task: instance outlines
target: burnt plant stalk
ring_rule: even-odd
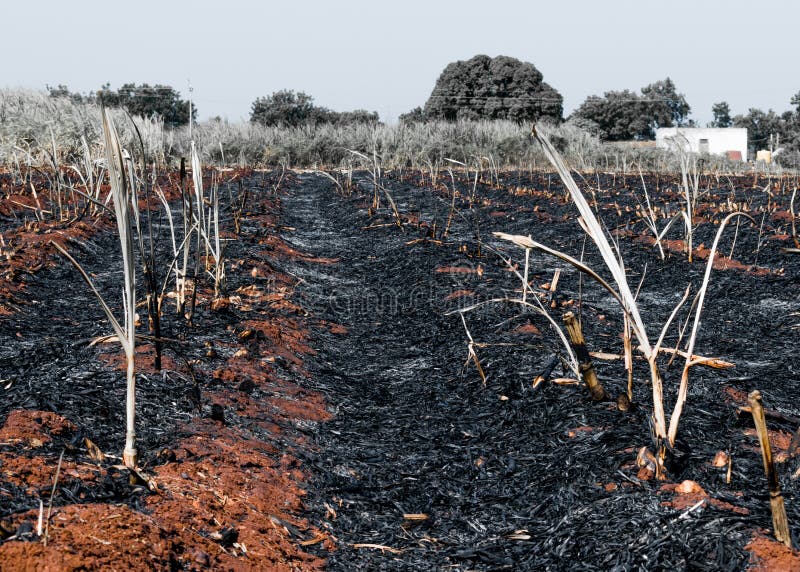
[[[197,213],[194,215],[198,229],[196,244],[195,262],[193,272],[193,283],[190,307],[188,313],[187,321],[189,325],[193,325],[193,319],[196,307],[197,294],[199,271],[201,263],[202,253],[202,233],[205,227],[203,199],[202,192],[202,170],[198,174],[197,170],[201,168],[199,162],[196,164],[194,158],[196,154],[193,140],[191,143],[192,151],[192,173],[193,183]]]
[[[122,261],[124,280],[122,303],[124,310],[124,325],[120,324],[87,273],[73,257],[57,243],[52,244],[74,265],[97,298],[117,337],[124,350],[126,361],[126,419],[125,446],[123,452],[123,462],[129,469],[135,469],[138,462],[138,456],[135,444],[135,393],[136,387],[135,364],[135,341],[136,285],[133,237],[132,238],[133,209],[137,209],[137,202],[125,172],[125,159],[116,129],[107,109],[102,108],[102,124],[105,146],[105,154],[122,254]]]
[[[196,202],[198,206],[198,256],[197,261],[199,267],[200,257],[200,245],[203,244],[205,248],[205,271],[210,274],[214,281],[214,298],[218,297],[225,288],[225,273],[224,250],[220,235],[219,216],[219,190],[216,175],[212,175],[212,182],[208,199],[205,196],[202,174],[202,168],[199,157],[194,147],[192,147],[192,167]],[[209,269],[209,258],[213,258],[214,268],[212,273]],[[207,199],[210,206],[207,213],[204,207]],[[193,294],[192,313],[196,298]],[[195,273],[197,278],[197,267]]]
[[[743,216],[754,222],[750,216],[740,212],[731,213],[721,221],[709,255],[702,284],[698,296],[691,335],[687,344],[686,361],[681,377],[677,398],[668,428],[664,404],[663,381],[657,360],[666,333],[689,294],[681,299],[662,328],[660,337],[654,345],[649,341],[648,333],[639,311],[637,303],[628,283],[624,266],[618,252],[612,248],[600,222],[586,200],[559,154],[548,140],[534,129],[533,134],[539,140],[546,155],[558,172],[573,202],[581,214],[580,225],[598,248],[606,267],[613,277],[613,282],[607,282],[595,271],[570,256],[543,245],[527,237],[494,232],[499,238],[510,241],[524,248],[532,248],[558,257],[595,280],[610,293],[619,304],[627,320],[626,327],[630,327],[639,344],[638,348],[647,361],[650,371],[653,405],[653,434],[657,463],[656,473],[659,478],[664,476],[664,461],[669,448],[674,447],[679,423],[686,401],[690,367],[703,362],[693,356],[693,352],[710,275],[723,231],[732,218]],[[687,208],[693,207],[692,197],[687,194]]]
[[[140,147],[141,160],[140,169],[144,183],[145,204],[147,219],[147,248],[144,242],[145,234],[142,229],[141,214],[138,208],[133,209],[133,219],[135,223],[138,239],[137,243],[141,260],[148,316],[148,323],[149,329],[154,339],[155,354],[154,367],[157,371],[161,371],[162,349],[160,310],[160,305],[158,301],[158,280],[152,222],[151,197],[151,188],[156,179],[156,174],[154,169],[149,185],[144,175],[146,170],[144,142],[140,133],[134,122],[132,122]],[[129,189],[136,190],[136,171],[133,160],[129,159],[128,177],[129,177]],[[132,200],[137,201],[137,193],[132,191]]]
[[[792,544],[784,502],[778,477],[775,467],[767,430],[761,393],[756,390],[749,394],[748,399],[759,440],[765,472],[768,484],[774,533],[777,540],[791,548]]]
[[[189,255],[191,246],[190,236],[192,225],[192,210],[191,197],[187,189],[187,175],[185,158],[181,157],[179,176],[180,183],[181,209],[183,224],[183,239],[181,264],[176,264],[175,270],[176,276],[176,311],[180,316],[185,317],[186,283]]]
[[[592,359],[589,355],[589,351],[586,347],[586,341],[581,330],[581,325],[573,312],[566,312],[563,318],[569,340],[578,358],[578,365],[584,382],[588,388],[593,400],[598,401],[602,401],[608,398],[608,395],[597,377],[592,364]]]
[[[607,394],[603,386],[599,380],[594,369],[585,341],[580,324],[573,312],[569,311],[564,314],[563,319],[567,333],[578,360],[580,372],[585,382],[594,401],[602,401],[607,399]]]

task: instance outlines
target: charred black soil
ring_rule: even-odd
[[[492,231],[523,234],[601,267],[554,175],[513,173],[474,185],[464,174],[454,174],[458,195],[450,217],[451,188],[408,173],[383,180],[397,204],[399,225],[386,206],[373,211],[370,176],[359,172],[352,195],[342,196],[322,175],[289,173],[275,193],[278,176],[243,172],[224,191],[250,193],[238,237],[226,210],[228,290],[219,300],[203,285],[192,327],[166,309],[164,370],[152,369],[152,344],[142,343],[137,411],[143,470],[161,484],[160,494],[130,483],[117,458],[93,459],[86,438],[108,453],[122,448],[124,386],[118,346],[89,343],[109,330],[93,297],[70,266],[46,253],[32,252],[49,263],[10,266],[3,276],[15,298],[0,322],[0,569],[152,568],[157,569],[315,569],[326,565],[335,570],[743,569],[750,565],[797,566],[797,556],[768,540],[771,523],[767,490],[751,419],[739,411],[753,388],[763,393],[789,517],[795,535],[800,529],[798,463],[789,442],[800,421],[795,333],[800,324],[800,259],[780,250],[790,245],[789,192],[770,181],[708,177],[697,208],[694,263],[687,263],[680,220],[669,230],[662,261],[642,220],[640,178],[605,175],[583,182],[619,245],[652,339],[689,283],[698,289],[718,221],[732,209],[745,209],[757,220],[730,226],[714,269],[695,353],[736,363],[733,369],[692,368],[687,408],[680,426],[682,461],[670,468],[669,481],[657,481],[635,463],[639,448],[650,445],[651,392],[644,362],[636,363],[633,409],[620,413],[614,401],[594,403],[583,386],[532,383],[561,349],[545,319],[502,302],[486,303],[460,317],[456,311],[492,299],[519,296],[520,282],[499,254],[521,270],[525,258],[519,249],[492,237]],[[612,297],[559,261],[532,253],[529,282],[558,321],[567,309],[581,316],[590,351],[619,354],[623,319]],[[105,295],[114,297],[119,274],[113,262],[117,239],[103,226],[68,243]],[[647,175],[650,198],[669,218],[678,214],[680,197],[674,178]],[[34,530],[41,500],[46,507],[61,452],[64,457],[46,549]],[[595,360],[596,369],[612,398],[624,391],[627,377],[620,361]],[[663,365],[669,415],[683,362]],[[46,233],[2,212],[10,228],[22,228],[16,247],[23,246],[28,232]],[[468,361],[466,323],[487,381]],[[557,268],[562,274],[555,290],[550,285]],[[674,327],[664,345],[678,343]],[[552,377],[572,377],[558,366]]]
[[[305,433],[328,416],[319,396],[303,388],[307,328],[302,309],[290,302],[294,279],[278,270],[285,255],[274,240],[280,200],[264,189],[262,178],[251,178],[252,192],[240,238],[228,235],[228,295],[214,300],[204,281],[199,288],[193,325],[176,315],[173,300],[166,300],[162,332],[165,348],[160,372],[154,369],[152,340],[140,339],[137,357],[137,441],[142,471],[156,483],[157,493],[131,481],[118,456],[124,433],[124,359],[117,343],[93,343],[111,330],[92,294],[70,265],[56,258],[54,267],[14,276],[15,283],[25,281],[25,296],[18,311],[4,318],[0,330],[3,397],[0,412],[0,570],[35,570],[318,569],[325,561],[306,553],[300,543],[310,540],[326,545],[326,538],[298,515],[302,505],[304,473],[293,451],[306,440]],[[106,230],[83,242],[71,241],[69,247],[118,313],[118,239]],[[53,506],[47,544],[35,529],[41,503]],[[165,231],[164,219],[156,232]],[[170,240],[161,233],[163,246]]]
[[[696,481],[681,487],[651,480],[636,467],[637,448],[650,443],[650,391],[645,367],[638,364],[634,392],[638,408],[623,414],[610,403],[592,404],[584,388],[547,385],[534,390],[531,383],[559,346],[543,319],[496,303],[465,315],[474,341],[501,345],[476,349],[488,378],[485,387],[467,356],[467,337],[459,316],[448,311],[519,290],[519,281],[492,250],[507,252],[521,267],[522,253],[490,237],[493,230],[524,234],[579,256],[584,243],[571,206],[565,204],[553,180],[520,176],[496,188],[480,185],[474,204],[465,199],[471,185],[463,180],[449,239],[443,243],[417,239],[446,224],[450,201],[447,190],[433,191],[395,179],[386,184],[407,221],[402,232],[389,215],[369,216],[370,178],[359,180],[365,194],[340,199],[326,180],[306,175],[300,192],[285,197],[286,240],[309,253],[341,261],[323,268],[300,264],[296,269],[304,302],[316,314],[345,327],[346,335],[315,335],[312,344],[318,351],[312,378],[330,404],[334,419],[321,426],[316,442],[321,452],[305,461],[313,468],[313,514],[325,520],[340,549],[328,556],[332,569],[743,569],[752,557],[745,549],[757,529],[771,528],[762,464],[748,417],[736,414],[745,393],[759,387],[768,397],[768,407],[796,417],[798,355],[792,350],[796,324],[798,263],[778,250],[787,240],[769,219],[761,227],[741,224],[734,255],[743,268],[714,271],[696,352],[737,363],[731,371],[694,368],[681,430],[685,459],[670,475],[672,482]],[[633,285],[647,266],[639,297],[653,337],[690,281],[697,288],[705,265],[701,259],[689,265],[684,254],[668,252],[663,262],[655,249],[633,239],[644,229],[624,207],[636,208],[628,188],[597,197],[606,224],[618,233]],[[555,298],[557,319],[566,308],[581,312],[591,351],[620,352],[621,315],[609,296],[565,266]],[[793,458],[780,465],[791,524],[800,523]],[[601,378],[612,395],[624,391],[625,375],[620,363],[597,362]],[[549,281],[560,262],[532,254],[530,279],[536,288]],[[673,403],[681,366],[677,361],[667,373],[668,405]],[[719,450],[732,455],[731,483],[726,484],[726,468],[712,466]],[[543,198],[512,190],[521,185],[542,190],[546,180],[556,196]],[[700,224],[694,244],[710,245],[716,225]],[[771,427],[783,441],[798,427],[774,421]],[[588,244],[585,257],[595,266],[598,258]],[[483,257],[475,256],[481,236]]]

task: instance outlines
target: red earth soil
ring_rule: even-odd
[[[305,546],[320,545],[333,550],[333,539],[298,516],[303,507],[305,473],[291,450],[303,446],[303,437],[283,434],[287,423],[323,421],[329,417],[323,397],[280,377],[270,363],[280,356],[302,373],[303,356],[311,353],[304,310],[291,300],[291,277],[275,274],[268,262],[269,257],[302,257],[306,262],[335,263],[308,257],[273,236],[262,241],[270,249],[248,259],[231,261],[228,274],[273,279],[269,293],[254,285],[241,288],[227,298],[212,301],[211,295],[198,296],[198,304],[206,304],[214,311],[223,311],[233,304],[249,318],[232,330],[220,332],[217,346],[238,349],[224,366],[213,371],[194,370],[217,380],[217,387],[203,392],[206,399],[225,408],[225,417],[236,415],[242,423],[230,423],[198,416],[180,429],[179,434],[191,436],[177,440],[158,455],[166,462],[147,470],[158,491],[142,497],[144,510],[108,503],[74,504],[53,508],[45,543],[9,540],[0,545],[0,570],[141,570],[146,569],[305,570],[322,568],[324,560],[305,551]],[[24,445],[24,454],[0,453],[0,482],[19,486],[47,502],[56,472],[56,465],[36,452],[56,436],[69,438],[81,423],[49,412],[13,410],[0,429],[0,444]],[[63,244],[87,237],[95,228],[83,222],[65,229],[37,225],[13,235],[11,268],[57,263],[47,242],[54,238]],[[109,478],[128,480],[124,467],[106,462],[63,461],[58,477],[62,485],[77,479],[87,484]],[[242,426],[255,424],[287,439],[291,446],[281,448],[253,437]],[[38,509],[13,515],[0,523],[0,533],[12,534],[23,522],[37,523]],[[98,345],[98,357],[111,369],[125,367],[118,345]],[[137,367],[144,371],[153,371],[154,347],[145,343],[137,349]],[[1,297],[24,290],[24,283],[11,278],[0,281]],[[243,384],[269,391],[269,399],[254,399],[240,389]],[[274,214],[256,215],[261,226],[277,235]],[[161,367],[180,370],[167,351]],[[259,206],[261,212],[274,213],[276,205],[264,200]],[[335,324],[318,324],[340,334],[346,330]]]
[[[800,552],[794,550],[775,540],[767,537],[762,534],[756,534],[746,547],[751,553],[751,560],[749,570],[756,572],[800,572]]]

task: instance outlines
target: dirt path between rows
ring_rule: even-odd
[[[366,197],[339,198],[328,183],[308,175],[302,190],[284,198],[284,216],[292,230],[283,235],[288,242],[312,254],[341,261],[323,268],[301,264],[293,271],[302,279],[298,292],[312,312],[344,327],[347,333],[316,340],[315,386],[327,396],[334,418],[320,427],[316,440],[321,455],[305,460],[312,468],[312,513],[321,518],[338,542],[338,550],[328,556],[331,569],[561,569],[579,563],[586,569],[677,567],[738,570],[749,560],[744,548],[754,527],[748,510],[727,510],[723,504],[742,495],[721,484],[722,475],[701,454],[684,478],[703,478],[717,504],[704,503],[689,519],[670,506],[675,490],[637,480],[634,447],[648,443],[647,411],[622,416],[612,405],[592,405],[581,390],[557,387],[532,392],[529,382],[549,357],[538,328],[512,311],[492,310],[479,325],[481,337],[529,344],[526,348],[496,349],[483,365],[491,373],[485,388],[473,368],[462,369],[466,354],[465,334],[459,318],[445,313],[459,303],[515,286],[495,256],[469,260],[456,247],[474,245],[474,228],[469,217],[456,217],[449,246],[415,242],[421,232],[410,224],[403,234],[385,218],[368,217]],[[400,210],[428,220],[447,212],[446,201],[427,190],[395,184],[393,191]],[[701,426],[735,426],[731,406],[719,404],[716,411],[699,414]],[[755,521],[768,523],[763,502]],[[486,233],[493,216],[483,212]],[[551,268],[537,271],[543,283]]]

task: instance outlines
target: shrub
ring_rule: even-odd
[[[138,86],[132,83],[126,83],[116,93],[107,84],[97,93],[106,105],[125,108],[131,115],[146,117],[159,116],[167,127],[176,127],[189,124],[190,115],[190,103],[185,100],[181,100],[178,92],[170,86],[160,85],[151,86],[145,83]],[[196,119],[196,109],[192,104],[192,119]]]
[[[189,124],[190,102],[181,99],[179,94],[174,88],[164,85],[157,85],[151,86],[145,83],[138,86],[132,83],[126,83],[117,91],[112,90],[109,84],[105,84],[95,93],[83,94],[76,92],[70,92],[67,86],[59,85],[55,88],[47,86],[49,97],[57,99],[67,99],[77,104],[84,103],[97,103],[100,98],[106,106],[112,108],[123,108],[132,115],[147,118],[157,117],[168,127],[173,128]],[[192,120],[196,119],[196,107],[192,105]]]
[[[266,126],[297,127],[303,125],[319,125],[324,124],[345,125],[365,123],[375,124],[379,122],[378,112],[370,112],[362,109],[348,112],[338,112],[314,105],[313,97],[303,92],[295,92],[291,90],[280,90],[266,97],[259,98],[252,103],[250,122]]]

